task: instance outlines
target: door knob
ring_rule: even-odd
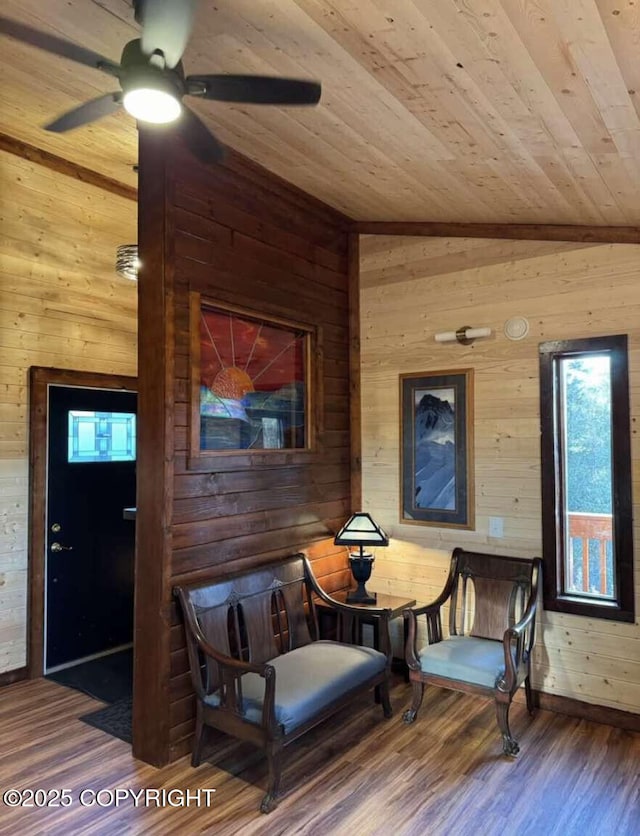
[[[73,549],[73,547],[68,547],[63,545],[58,542],[53,542],[50,547],[52,552],[60,552],[64,550],[65,550],[69,551]]]

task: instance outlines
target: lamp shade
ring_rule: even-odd
[[[371,517],[367,512],[356,512],[347,521],[334,538],[334,545],[385,546],[389,546],[389,541],[388,536],[384,531]]]

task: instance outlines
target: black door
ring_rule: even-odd
[[[136,394],[123,391],[51,386],[49,392],[46,623],[45,652],[46,670],[132,642],[133,630],[133,581],[135,522],[123,518],[123,508],[135,506],[135,430]]]

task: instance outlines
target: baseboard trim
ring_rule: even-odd
[[[540,691],[534,689],[533,693],[535,705],[540,709],[547,710],[585,720],[600,723],[635,732],[640,732],[640,714],[635,713],[600,705],[588,703],[572,698]],[[524,701],[524,692],[521,688],[515,698],[519,701]]]
[[[24,667],[0,673],[0,687],[8,685],[18,681],[28,679],[28,667]]]

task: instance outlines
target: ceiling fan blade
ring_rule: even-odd
[[[186,80],[188,94],[212,100],[257,104],[312,105],[319,101],[321,93],[321,86],[319,82],[296,79],[248,75],[226,75],[190,75]]]
[[[0,17],[0,32],[43,50],[66,58],[81,64],[101,70],[111,75],[119,77],[121,67],[116,63],[95,52],[56,36],[33,28],[20,22]]]
[[[123,95],[119,92],[109,93],[91,100],[64,114],[46,126],[45,129],[52,132],[62,133],[97,120],[114,112],[120,108]]]
[[[149,55],[158,50],[162,51],[167,67],[172,68],[178,64],[186,47],[192,29],[197,0],[135,0],[135,18],[142,24],[141,45],[142,52]]]
[[[214,136],[198,115],[183,104],[183,113],[176,127],[180,130],[185,141],[194,155],[203,163],[219,163],[224,159],[225,153],[224,147]]]

